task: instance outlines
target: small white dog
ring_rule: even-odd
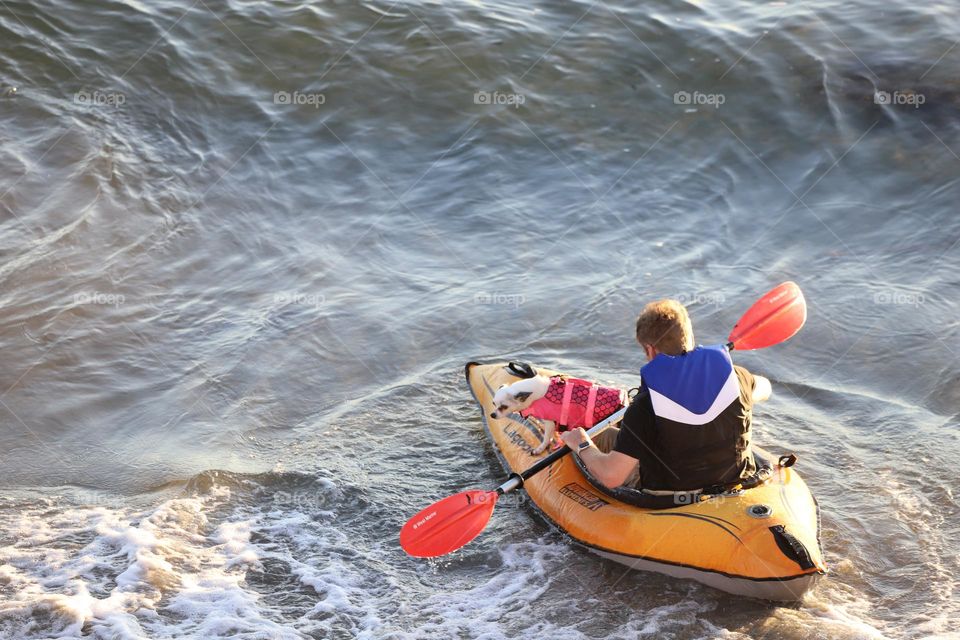
[[[580,427],[589,428],[625,406],[626,393],[618,388],[600,386],[590,381],[563,376],[549,377],[539,374],[516,381],[509,385],[502,385],[496,392],[493,399],[494,409],[489,417],[499,419],[517,411],[524,418],[534,418],[544,432],[541,444],[532,451],[532,455],[540,455],[554,439],[558,427],[563,431]]]

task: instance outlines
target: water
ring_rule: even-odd
[[[619,3],[251,2],[8,0],[0,7],[0,317],[3,498],[0,502],[0,637],[475,638],[806,638],[957,637],[958,435],[958,135],[960,18],[950,3]],[[700,342],[719,342],[753,299],[786,278],[801,283],[811,307],[803,332],[786,345],[736,358],[774,381],[776,395],[757,415],[757,439],[771,449],[797,452],[800,470],[820,500],[830,577],[796,607],[743,601],[698,585],[625,569],[579,550],[537,518],[522,499],[501,506],[482,538],[443,561],[414,561],[399,550],[396,535],[405,518],[433,500],[464,488],[494,486],[503,477],[461,376],[464,361],[511,357],[633,386],[643,356],[632,340],[632,320],[645,300],[670,295],[689,303]]]

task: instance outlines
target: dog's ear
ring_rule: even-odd
[[[532,392],[526,391],[519,392],[513,397],[519,402],[524,402],[531,396]]]

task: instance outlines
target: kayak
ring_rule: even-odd
[[[754,445],[753,451],[759,465],[768,471],[752,488],[735,487],[715,495],[700,495],[689,503],[665,508],[648,508],[634,504],[636,496],[645,495],[634,489],[610,490],[593,480],[577,455],[564,456],[543,472],[527,479],[523,486],[542,518],[592,552],[635,569],[654,571],[681,579],[691,579],[726,592],[766,600],[799,601],[827,571],[820,542],[819,505],[798,473],[792,467],[795,456],[776,457]],[[466,377],[500,461],[509,473],[520,473],[551,452],[531,455],[541,440],[541,431],[535,423],[515,413],[498,419],[489,416],[495,390],[520,378],[506,363],[483,364],[472,362],[465,366]],[[551,377],[560,373],[537,367],[537,371]]]

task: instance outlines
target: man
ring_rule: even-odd
[[[610,489],[621,486],[639,466],[640,488],[645,491],[665,495],[690,492],[718,484],[731,484],[755,471],[750,445],[752,404],[768,399],[771,392],[770,381],[733,364],[725,346],[695,347],[692,327],[686,308],[676,300],[661,300],[648,304],[640,313],[636,325],[636,336],[649,361],[641,370],[641,388],[625,414],[613,450],[608,453],[601,452],[582,428],[563,433],[561,437],[566,445],[578,454],[592,475]]]

